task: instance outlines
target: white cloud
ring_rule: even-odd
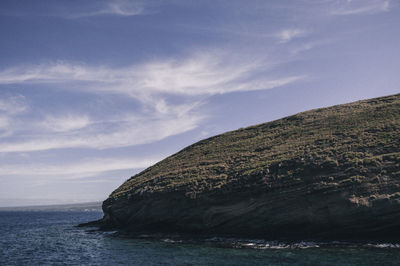
[[[43,122],[41,123],[43,127],[50,130],[50,131],[59,132],[65,132],[78,130],[86,127],[91,124],[90,118],[86,115],[75,115],[67,114],[69,115],[64,115],[60,117],[51,116],[47,116]]]
[[[94,92],[104,92],[125,94],[145,101],[150,95],[159,94],[175,94],[191,96],[220,94],[238,91],[248,91],[274,88],[290,81],[298,80],[300,76],[267,77],[265,73],[274,63],[264,59],[250,62],[246,61],[236,61],[228,56],[221,56],[211,53],[201,53],[182,60],[162,60],[118,69],[105,67],[95,67],[62,63],[55,64],[12,68],[0,72],[0,84],[21,83],[40,83],[57,85],[78,84],[79,89]],[[288,33],[293,38],[296,33]]]
[[[285,29],[276,34],[276,36],[279,40],[282,43],[286,43],[291,41],[292,39],[300,37],[305,36],[306,33],[307,32],[301,29]]]
[[[0,74],[0,84],[12,84],[35,83],[55,83],[92,81],[93,82],[97,80],[103,82],[107,81],[107,78],[112,70],[104,69],[101,67],[86,67],[82,65],[74,65],[62,63],[58,63],[54,64],[46,64],[30,66],[20,66],[4,70]]]
[[[96,10],[79,13],[74,14],[66,16],[69,18],[75,18],[90,17],[106,15],[119,16],[127,17],[128,16],[134,16],[144,14],[144,4],[137,1],[115,0],[106,2]]]
[[[61,178],[64,179],[74,179],[95,176],[110,171],[146,168],[154,164],[161,159],[161,157],[153,158],[107,158],[87,160],[79,163],[61,164],[24,164],[23,168],[20,164],[10,165],[11,164],[4,165],[0,165],[0,176],[34,176],[49,177],[53,179]]]
[[[143,7],[139,6],[133,2],[125,1],[113,1],[115,2],[108,3],[107,7],[99,13],[103,12],[103,14],[110,14],[122,16],[132,16],[137,15],[143,13]]]
[[[26,111],[28,107],[24,96],[20,95],[16,95],[12,96],[0,96],[0,112],[10,115],[14,115],[22,113]]]
[[[30,122],[42,127],[42,132],[22,136],[6,142],[0,142],[0,153],[13,152],[24,152],[68,148],[88,148],[101,149],[131,146],[153,142],[194,129],[204,117],[198,110],[200,104],[198,96],[207,96],[242,91],[264,90],[283,86],[305,78],[301,75],[293,75],[274,77],[268,77],[267,72],[275,63],[266,59],[248,60],[237,60],[231,55],[211,53],[198,53],[180,60],[162,60],[121,68],[97,67],[75,64],[59,63],[48,65],[29,66],[10,68],[0,72],[0,84],[38,84],[52,88],[100,93],[126,95],[141,102],[143,109],[133,114],[125,114],[133,117],[125,121],[121,120],[109,125],[109,117],[99,120],[93,119],[86,115],[74,114],[62,114],[58,116],[46,115],[43,122]],[[185,99],[183,103],[169,103],[167,99],[172,95],[178,95]]]
[[[331,38],[332,39],[323,39],[315,41],[303,42],[305,43],[299,43],[294,46],[290,48],[290,52],[294,55],[296,55],[303,52],[311,50],[317,47],[326,45],[331,43],[335,41],[335,40]]]
[[[101,149],[123,147],[145,144],[161,140],[170,136],[175,135],[194,129],[197,125],[199,121],[199,117],[180,117],[180,118],[163,121],[150,121],[141,125],[135,125],[116,131],[108,133],[98,133],[93,135],[89,134],[82,134],[70,136],[60,135],[56,135],[50,136],[46,135],[39,137],[37,137],[24,141],[0,143],[0,152],[25,152],[66,148],[88,148]]]
[[[191,112],[191,107],[183,105],[175,107],[166,107],[170,109],[167,114],[151,114],[150,116],[134,117],[133,119],[124,121],[123,120],[117,121],[107,128],[100,130],[89,128],[64,134],[64,132],[44,132],[40,134],[29,135],[27,139],[19,139],[14,141],[0,142],[0,153],[11,152],[27,152],[53,149],[72,148],[85,148],[102,149],[133,146],[141,144],[145,144],[153,142],[194,129],[203,118],[201,115]],[[96,123],[105,123],[108,121],[100,121]],[[197,106],[193,103],[192,107]]]
[[[28,108],[26,101],[24,96],[20,95],[15,95],[11,96],[0,96],[0,138],[11,136],[13,133],[13,124],[15,117],[25,112]]]
[[[389,11],[390,7],[390,1],[388,0],[349,0],[345,2],[340,2],[338,6],[330,13],[333,15],[353,15],[372,14]]]
[[[200,54],[186,60],[180,61],[168,61],[151,63],[138,70],[140,79],[132,80],[132,84],[131,89],[139,88],[148,92],[186,95],[190,96],[201,95],[208,95],[221,94],[239,91],[246,91],[266,89],[277,87],[291,79],[295,80],[295,76],[273,78],[258,74],[263,73],[270,63],[262,60],[250,62],[243,61],[239,62],[231,61],[227,58],[221,57],[211,54]],[[114,87],[115,90],[129,92],[126,86]]]

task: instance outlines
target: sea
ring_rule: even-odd
[[[304,241],[288,243],[276,241],[265,241],[261,239],[242,239],[214,237],[201,240],[184,240],[165,238],[155,239],[143,235],[137,238],[130,238],[122,236],[115,232],[103,232],[89,228],[75,227],[78,224],[102,218],[102,213],[98,211],[0,211],[0,265],[129,265],[381,265],[400,265],[400,245],[393,243],[374,243],[320,242]]]

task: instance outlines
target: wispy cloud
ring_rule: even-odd
[[[0,113],[12,115],[14,115],[22,113],[26,111],[28,107],[25,97],[21,95],[5,96],[1,96],[0,94]]]
[[[52,115],[48,115],[41,124],[42,126],[51,131],[58,132],[65,132],[78,130],[86,127],[91,124],[90,118],[86,115],[75,115],[67,114],[69,115],[64,115],[60,117],[57,117]]]
[[[84,114],[77,114],[45,115],[44,120],[31,126],[42,129],[29,136],[25,135],[6,142],[0,142],[0,152],[24,152],[68,148],[86,148],[101,149],[132,146],[154,142],[175,135],[192,130],[197,127],[204,117],[198,110],[201,103],[200,98],[205,98],[212,95],[244,91],[249,91],[270,89],[290,84],[305,78],[304,75],[268,76],[268,72],[276,63],[267,59],[247,60],[238,60],[231,56],[212,53],[198,53],[182,59],[165,59],[122,68],[98,67],[76,64],[61,63],[14,67],[0,72],[0,84],[33,84],[78,92],[100,93],[126,95],[142,104],[143,110],[134,114],[125,114],[133,118],[114,122],[108,122],[109,117],[99,120]],[[183,103],[168,103],[168,96],[178,96],[184,98]]]
[[[295,38],[301,37],[306,35],[307,33],[307,31],[300,29],[284,29],[276,34],[276,36],[278,39],[280,43],[285,43],[289,42]]]
[[[390,0],[348,0],[344,2],[342,0],[337,7],[330,13],[333,15],[355,15],[372,14],[389,11],[390,7]]]
[[[22,168],[20,164],[10,165],[11,164],[4,165],[0,165],[0,176],[26,176],[45,177],[53,179],[72,179],[89,177],[99,175],[106,172],[111,171],[130,169],[139,169],[148,167],[160,160],[162,157],[153,158],[107,158],[84,160],[78,163],[60,164],[25,164]]]
[[[275,62],[270,62],[266,59],[248,62],[244,61],[235,61],[226,57],[213,54],[202,53],[180,60],[162,60],[118,69],[105,67],[95,67],[62,63],[47,65],[30,66],[10,68],[0,72],[0,84],[23,83],[34,83],[53,84],[80,83],[79,88],[89,91],[119,93],[126,94],[138,98],[151,94],[175,94],[192,96],[199,95],[209,95],[220,94],[238,91],[246,91],[268,89],[287,84],[303,78],[303,76],[291,76],[269,77],[265,75]],[[297,33],[287,33],[290,35],[286,39],[294,37]]]
[[[318,47],[324,46],[332,43],[336,41],[332,38],[324,38],[326,39],[314,40],[306,42],[299,43],[290,48],[289,51],[294,55],[296,55],[307,51],[312,50]]]
[[[63,131],[56,135],[54,132],[37,134],[13,141],[9,141],[0,143],[0,152],[25,152],[67,148],[88,148],[101,149],[123,147],[149,143],[153,142],[194,129],[203,117],[198,114],[192,114],[188,111],[182,114],[173,112],[157,117],[144,117],[135,120],[116,123],[114,125],[98,130],[95,128],[90,128],[86,130],[78,130],[68,134],[63,134]]]
[[[0,96],[0,138],[11,136],[13,133],[12,123],[16,116],[23,113],[28,110],[28,105],[24,96],[20,95],[15,95],[11,96]]]
[[[144,5],[137,1],[115,0],[109,1],[104,3],[100,2],[100,6],[97,10],[88,11],[80,13],[71,14],[66,17],[71,18],[76,18],[91,17],[108,15],[115,16],[124,16],[122,17],[134,16],[143,14],[145,10]]]

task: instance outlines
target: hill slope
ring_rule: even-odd
[[[131,178],[114,191],[103,204],[104,217],[101,223],[104,228],[117,228],[138,232],[180,232],[206,234],[220,234],[269,238],[288,237],[313,237],[347,238],[400,236],[400,94],[304,112],[275,121],[229,132],[198,142],[167,158]]]

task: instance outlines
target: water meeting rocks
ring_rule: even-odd
[[[99,222],[103,228],[120,229],[133,232],[171,232],[207,235],[222,235],[267,238],[383,238],[400,237],[400,94],[304,112],[278,120],[229,132],[200,141],[161,161],[129,179],[113,192],[103,204],[104,218]]]

